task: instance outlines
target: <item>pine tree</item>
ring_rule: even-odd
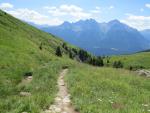
[[[113,63],[113,67],[116,68],[123,68],[123,63],[120,61],[116,61]]]
[[[69,54],[69,58],[74,59],[74,56],[72,51],[70,49]]]
[[[72,49],[72,50],[75,54],[76,56],[78,53],[77,49],[73,48]]]
[[[58,46],[56,50],[56,55],[60,57],[62,56],[62,52],[60,47]]]
[[[86,61],[88,57],[88,53],[86,51],[82,50],[80,50],[79,53],[79,57],[82,62],[86,62]]]
[[[96,65],[99,66],[104,66],[103,59],[100,57],[98,57],[96,61]]]
[[[108,65],[110,62],[108,58],[106,62],[107,62]]]
[[[62,46],[67,52],[68,50],[68,48],[66,43],[63,43]]]
[[[40,50],[44,49],[42,47],[42,42],[39,47]]]

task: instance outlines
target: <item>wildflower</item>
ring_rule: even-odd
[[[111,100],[107,100],[111,103],[115,103]]]
[[[115,103],[111,101],[110,103],[112,104]]]
[[[148,107],[148,104],[142,104],[142,106],[147,107]]]
[[[98,101],[103,101],[100,99],[98,99]]]

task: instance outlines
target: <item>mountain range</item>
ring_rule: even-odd
[[[146,39],[150,41],[150,29],[144,29],[146,30],[142,30],[141,33]]]
[[[107,23],[100,23],[93,19],[88,19],[86,20],[81,20],[77,22],[73,23],[68,22],[64,22],[63,24],[56,26],[52,26],[40,27],[40,29],[47,32],[57,36],[72,44],[88,51],[95,55],[107,55],[122,54],[126,54],[135,53],[136,52],[145,50],[150,48],[150,40],[147,38],[150,36],[150,32],[147,32],[150,30],[142,31],[141,32],[123,23],[122,23],[118,20],[113,20]]]

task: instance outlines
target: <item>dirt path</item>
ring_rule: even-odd
[[[68,70],[69,69],[64,69],[60,74],[59,78],[58,79],[58,86],[59,90],[56,98],[55,99],[55,103],[52,105],[51,105],[49,109],[44,112],[47,113],[79,113],[75,111],[73,106],[72,106],[70,98],[70,94],[68,94],[67,88],[64,81],[64,77],[66,74]]]

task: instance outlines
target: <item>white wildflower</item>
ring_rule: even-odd
[[[98,99],[98,101],[103,101],[100,99]]]

